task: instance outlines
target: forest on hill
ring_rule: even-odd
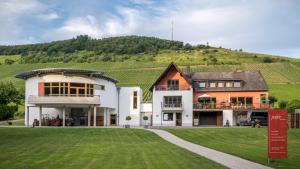
[[[164,55],[171,59],[162,59],[168,62],[171,60],[190,63],[194,63],[197,59],[197,63],[202,64],[237,64],[245,62],[261,62],[265,63],[280,62],[285,62],[290,60],[290,58],[243,52],[242,49],[237,50],[225,49],[221,47],[212,47],[207,44],[192,45],[188,43],[177,41],[166,40],[153,37],[137,36],[128,36],[114,37],[99,39],[94,39],[86,35],[80,35],[75,38],[67,40],[57,41],[46,43],[22,45],[0,46],[0,56],[2,56],[3,64],[26,63],[40,63],[57,62],[64,63],[73,62],[80,63],[103,62],[145,61],[156,61],[160,62],[160,56]],[[177,56],[180,56],[180,60],[177,60]]]

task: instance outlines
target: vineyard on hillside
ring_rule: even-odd
[[[0,80],[12,81],[19,87],[24,86],[24,81],[13,77],[18,73],[35,69],[55,67],[78,68],[96,70],[105,72],[108,75],[119,80],[118,86],[139,86],[143,89],[144,95],[144,101],[150,101],[152,96],[149,88],[164,70],[169,63],[145,62],[109,62],[111,63],[103,62],[96,62],[92,63],[55,63],[33,64],[0,65]],[[260,71],[266,80],[270,88],[270,92],[280,96],[280,99],[288,100],[297,98],[300,99],[300,95],[296,94],[300,92],[300,63],[296,62],[284,62],[282,63],[246,63],[238,65],[211,65],[207,66],[203,65],[192,65],[190,66],[193,71],[228,71],[241,70]],[[178,63],[179,66],[184,72],[188,66]],[[289,89],[291,91],[288,95]]]

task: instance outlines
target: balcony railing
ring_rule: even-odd
[[[190,90],[191,88],[191,87],[184,85],[170,85],[172,86],[168,85],[157,85],[156,87],[155,85],[155,90],[162,91],[169,91],[184,90]]]
[[[227,109],[239,110],[260,109],[267,109],[269,108],[269,104],[267,103],[249,104],[232,104],[234,103],[229,104],[223,103],[225,104],[208,103],[194,103],[193,106],[194,109]]]
[[[53,97],[51,96],[56,97],[64,97],[62,96],[69,97],[67,96],[72,97],[93,97],[96,95],[90,94],[47,94],[43,96],[48,97]]]
[[[162,105],[161,106],[163,111],[183,111],[183,104],[181,103],[171,103],[173,104],[162,103]]]
[[[101,96],[97,95],[86,97],[78,96],[42,96],[30,95],[28,98],[28,103],[31,104],[78,104],[83,105],[90,104],[99,105],[100,103],[100,97]]]

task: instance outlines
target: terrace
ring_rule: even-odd
[[[193,109],[196,110],[221,110],[225,109],[242,110],[260,109],[267,109],[269,108],[269,104],[267,103],[263,103],[253,104],[255,103],[249,104],[241,104],[227,103],[223,103],[217,104],[214,102],[210,102],[206,103],[194,103],[193,105]]]

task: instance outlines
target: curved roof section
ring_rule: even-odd
[[[48,74],[53,74],[78,75],[83,75],[91,77],[95,77],[100,79],[104,79],[110,81],[114,83],[118,83],[118,80],[115,79],[108,76],[104,75],[104,73],[102,72],[91,70],[78,69],[68,68],[47,68],[45,69],[40,69],[24,72],[20,73],[15,76],[17,78],[23,79],[27,79],[33,77]]]

